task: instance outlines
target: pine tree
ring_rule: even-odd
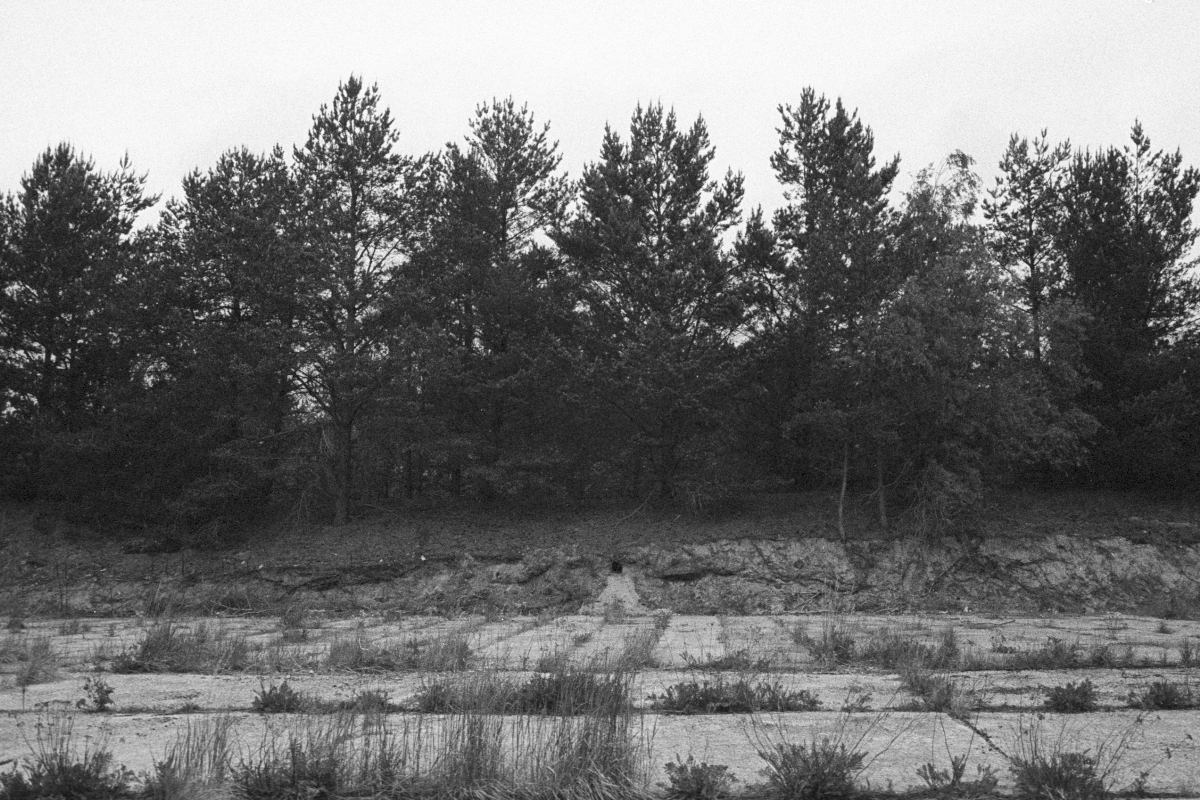
[[[390,382],[405,379],[413,346],[411,308],[417,301],[403,271],[426,226],[421,206],[424,160],[413,160],[394,151],[398,139],[389,110],[381,108],[378,90],[353,76],[340,86],[331,106],[321,106],[304,146],[294,151],[299,192],[306,281],[301,292],[305,345],[296,379],[306,396],[322,413],[328,425],[324,445],[330,454],[335,524],[344,524],[351,514],[355,485],[355,429]]]
[[[642,470],[650,475],[653,492],[662,497],[675,496],[679,477],[711,460],[704,444],[721,430],[722,407],[729,399],[733,337],[743,324],[746,287],[735,261],[722,248],[722,236],[739,221],[743,178],[730,172],[719,182],[708,176],[714,153],[702,118],[686,130],[679,129],[674,112],[654,105],[634,111],[628,142],[607,128],[599,161],[586,167],[581,183],[581,209],[557,238],[579,282],[586,339],[581,367],[594,409],[604,409],[607,439],[632,443],[609,456],[624,462],[628,490],[642,491]]]

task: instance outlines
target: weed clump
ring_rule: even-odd
[[[1086,679],[1078,683],[1069,682],[1064,685],[1051,688],[1048,692],[1044,705],[1044,709],[1057,713],[1084,713],[1095,711],[1097,707],[1097,693],[1090,679]]]
[[[966,754],[951,756],[950,769],[938,769],[932,762],[928,762],[917,770],[917,774],[925,783],[930,792],[937,796],[946,796],[954,798],[979,798],[993,796],[999,782],[994,769],[986,765],[977,765],[977,774],[975,780],[969,781],[965,779],[966,767],[968,758]]]
[[[735,681],[719,678],[715,681],[681,682],[667,688],[663,696],[651,695],[654,709],[686,714],[756,713],[761,712],[803,712],[819,710],[821,704],[818,698],[807,690],[786,690],[779,681],[762,681],[754,685],[743,678]]]
[[[1064,800],[1103,800],[1107,795],[1105,783],[1095,757],[1085,752],[1066,752],[1057,751],[1049,753],[1035,752],[1028,755],[1014,757],[1012,769],[1014,775],[1016,796],[1022,798],[1054,798]]]
[[[844,744],[824,737],[820,742],[814,741],[808,744],[778,743],[773,750],[760,750],[759,755],[769,765],[761,772],[767,779],[768,796],[780,800],[843,800],[854,797],[858,791],[856,777],[862,770],[867,753],[848,750]]]
[[[105,713],[113,704],[112,695],[115,691],[101,676],[89,676],[85,681],[83,687],[86,697],[77,701],[76,708],[97,713]]]
[[[1129,696],[1129,703],[1132,707],[1147,710],[1184,710],[1194,708],[1198,705],[1190,687],[1165,680],[1159,680],[1151,684],[1141,693],[1131,692]]]
[[[812,637],[804,626],[797,626],[792,633],[795,643],[807,648],[814,659],[823,665],[831,668],[841,664],[850,663],[855,657],[855,641],[846,630],[835,624],[828,622],[822,625],[819,637]]]
[[[260,683],[260,690],[256,692],[250,708],[257,713],[269,714],[274,713],[293,713],[305,710],[309,707],[308,698],[294,690],[285,679],[278,687],[272,682],[269,687]]]
[[[946,713],[957,718],[964,718],[975,708],[977,701],[973,693],[958,686],[948,674],[931,672],[919,666],[911,665],[901,676],[902,685],[917,697],[917,702],[913,710]]]
[[[733,783],[737,780],[729,771],[728,766],[695,762],[690,754],[685,762],[676,757],[676,762],[667,762],[664,767],[668,777],[668,784],[661,784],[666,800],[723,800],[730,796]]]

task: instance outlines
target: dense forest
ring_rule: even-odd
[[[399,152],[398,131],[376,88],[351,77],[315,116],[305,143],[259,155],[239,147],[189,175],[152,225],[141,224],[158,203],[128,159],[107,173],[67,143],[46,150],[0,207],[0,492],[11,501],[34,502],[107,524],[198,527],[281,515],[340,524],[374,509],[473,504],[553,506],[616,500],[667,504],[700,514],[733,512],[749,494],[822,488],[869,503],[880,527],[932,531],[970,517],[990,486],[1021,485],[1180,491],[1200,489],[1200,284],[1194,268],[1192,219],[1200,175],[1134,125],[1128,143],[1094,151],[1014,134],[989,186],[958,151],[898,192],[899,159],[877,159],[871,128],[845,107],[808,89],[782,108],[772,166],[788,202],[771,215],[743,207],[743,176],[714,173],[715,151],[702,118],[689,123],[658,104],[635,109],[627,130],[605,129],[598,156],[576,180],[565,175],[549,127],[512,99],[481,105],[461,142],[420,157]]]

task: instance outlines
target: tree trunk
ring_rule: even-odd
[[[336,491],[334,521],[335,526],[345,525],[349,520],[353,480],[352,422],[338,425],[338,447],[336,457]]]
[[[848,475],[849,443],[845,443],[844,447],[842,471],[842,478],[838,504],[838,528],[840,537],[843,544],[846,540],[846,534],[844,524],[844,509]]]
[[[883,450],[882,446],[877,446],[876,461],[878,504],[879,523],[882,530],[886,533],[888,529],[888,520],[885,490],[884,473]]]

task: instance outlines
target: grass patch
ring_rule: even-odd
[[[1049,689],[1043,706],[1046,710],[1057,713],[1085,713],[1095,711],[1097,707],[1097,692],[1089,678],[1077,683],[1071,682]]]
[[[1079,642],[1071,642],[1051,637],[1041,647],[1027,650],[1020,650],[1007,654],[1003,664],[1006,668],[1016,670],[1049,670],[1072,669],[1082,666]]]
[[[713,680],[682,682],[666,688],[663,696],[652,695],[651,699],[654,709],[687,714],[754,713],[765,712],[802,712],[819,710],[821,704],[818,698],[807,690],[786,690],[778,680],[752,683],[744,678],[726,680],[722,675]]]
[[[945,628],[933,644],[924,643],[894,630],[889,630],[868,639],[851,654],[855,661],[890,670],[901,671],[908,669],[914,664],[926,669],[939,670],[952,669],[960,665],[961,651],[956,630],[952,628]]]
[[[916,703],[907,710],[946,713],[960,719],[966,718],[978,704],[978,699],[973,692],[962,689],[947,673],[930,671],[918,665],[912,665],[900,675],[903,687],[916,696]]]
[[[688,669],[707,671],[754,672],[763,672],[771,670],[771,662],[765,657],[754,658],[748,649],[744,648],[715,658],[709,653],[702,659],[694,657],[687,653],[681,654]]]
[[[139,642],[112,661],[111,670],[117,673],[214,673],[246,670],[250,665],[249,648],[243,635],[227,635],[224,630],[211,628],[204,621],[188,630],[170,621],[155,622]]]
[[[445,672],[466,670],[473,656],[466,636],[462,634],[449,634],[427,639],[410,639],[394,647],[379,646],[373,643],[361,631],[349,638],[336,638],[329,646],[323,666],[331,671],[377,672],[412,671]]]
[[[524,681],[492,672],[477,672],[465,676],[440,680],[424,685],[415,698],[416,710],[427,713],[468,713],[554,715],[619,714],[632,707],[632,674],[619,670],[606,673],[584,670],[563,669],[555,672],[534,674]]]
[[[853,662],[855,654],[855,640],[846,629],[834,622],[826,621],[822,624],[819,634],[815,637],[810,634],[806,626],[799,624],[792,630],[793,642],[808,649],[813,658],[824,667],[832,668]]]

